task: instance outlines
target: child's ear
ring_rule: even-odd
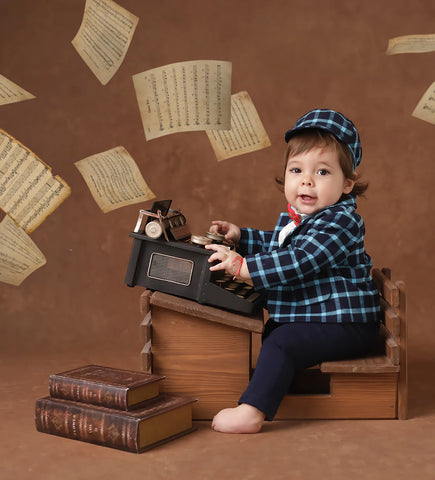
[[[344,194],[349,194],[352,190],[355,184],[355,180],[347,178],[346,178],[344,182],[343,191]]]

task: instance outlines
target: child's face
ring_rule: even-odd
[[[310,150],[289,158],[286,166],[284,190],[287,201],[300,213],[312,215],[324,208],[334,204],[338,201],[343,193],[350,193],[355,182],[345,177],[339,162],[338,154],[333,147],[317,147]]]

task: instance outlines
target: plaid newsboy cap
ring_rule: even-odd
[[[325,109],[316,109],[307,113],[298,119],[294,127],[285,133],[285,140],[287,143],[294,134],[299,131],[304,129],[315,128],[321,129],[333,134],[339,140],[348,146],[350,152],[352,157],[354,171],[361,161],[362,153],[362,149],[358,132],[356,128],[352,122],[342,114],[333,110]]]

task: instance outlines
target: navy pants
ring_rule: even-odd
[[[254,373],[247,388],[240,398],[239,403],[244,403],[252,405],[264,413],[267,420],[272,420],[275,415],[282,400],[292,384],[295,372],[300,369],[305,369],[325,361],[330,361],[355,357],[369,353],[374,347],[377,341],[379,325],[374,323],[344,324],[318,323],[278,323],[270,319],[265,326],[262,345]]]

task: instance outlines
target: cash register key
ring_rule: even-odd
[[[162,235],[163,231],[162,227],[159,222],[155,221],[150,221],[152,222],[147,223],[145,229],[145,234],[149,237],[155,239],[159,238]]]
[[[191,235],[191,243],[197,246],[203,247],[204,246],[212,243],[211,239],[208,238],[204,236],[198,235]]]

